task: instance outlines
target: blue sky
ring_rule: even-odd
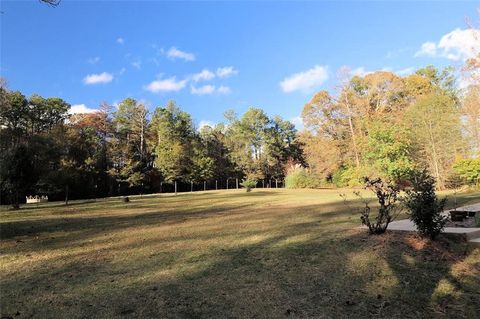
[[[103,100],[113,104],[127,97],[132,97],[146,102],[152,110],[172,99],[192,115],[196,123],[222,121],[224,110],[233,109],[240,114],[251,106],[261,107],[270,115],[278,114],[287,119],[297,118],[303,106],[315,91],[334,88],[339,68],[347,65],[356,75],[385,68],[403,75],[416,68],[430,64],[459,66],[469,54],[471,43],[465,17],[477,18],[478,2],[320,2],[226,1],[200,2],[194,1],[172,2],[146,1],[63,1],[56,9],[32,0],[1,3],[1,76],[6,77],[10,90],[20,90],[27,95],[58,96],[80,109],[84,107],[95,109]]]

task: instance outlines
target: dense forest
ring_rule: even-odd
[[[301,116],[305,127],[299,132],[292,123],[277,116],[271,117],[259,108],[251,108],[240,116],[231,111],[225,112],[225,122],[213,126],[195,127],[192,118],[173,101],[150,112],[143,104],[130,97],[113,107],[104,102],[95,113],[69,115],[70,104],[59,98],[33,95],[28,98],[18,91],[9,90],[3,82],[0,92],[0,174],[1,202],[17,206],[29,195],[47,195],[52,199],[87,198],[172,191],[175,183],[180,191],[236,187],[238,182],[244,180],[255,181],[259,187],[283,186],[286,178],[287,187],[357,186],[362,176],[379,176],[397,182],[416,169],[427,169],[436,179],[438,188],[456,187],[461,184],[478,185],[480,174],[480,90],[478,59],[470,59],[462,70],[462,81],[467,84],[460,89],[452,68],[440,70],[430,66],[403,77],[386,70],[352,77],[346,69],[335,92],[321,91],[316,93],[304,107]]]

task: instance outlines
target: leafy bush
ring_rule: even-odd
[[[435,193],[435,179],[425,171],[418,171],[411,174],[410,182],[412,187],[406,191],[406,195],[403,201],[409,212],[410,219],[414,222],[420,234],[434,239],[444,228],[448,218],[441,215],[446,202],[446,199],[439,200]]]
[[[303,167],[295,166],[289,170],[285,179],[285,184],[286,188],[294,189],[311,188],[320,188],[323,186],[322,179],[320,177],[310,173]]]
[[[336,171],[332,175],[332,183],[339,187],[351,187],[362,186],[364,176],[370,176],[372,172],[366,168],[362,167],[358,168],[353,166],[342,166]]]
[[[254,189],[258,181],[250,179],[245,179],[247,180],[243,180],[240,184],[242,186],[245,188],[246,188],[246,192],[250,192],[253,187]]]
[[[366,144],[363,150],[363,157],[368,166],[372,168],[378,176],[397,181],[400,180],[414,169],[415,165],[411,158],[411,142],[408,138],[408,134],[406,130],[398,126],[394,126],[378,121],[373,121],[371,125],[368,135],[366,139]]]
[[[365,188],[374,192],[378,200],[380,206],[376,217],[371,216],[371,209],[368,202],[364,201],[365,206],[361,212],[361,220],[363,225],[367,226],[371,234],[381,234],[385,232],[390,222],[393,221],[396,216],[397,206],[396,204],[400,190],[397,186],[391,183],[384,182],[381,178],[371,179],[365,176],[364,181]],[[361,198],[360,192],[355,192],[356,195]]]
[[[453,168],[456,173],[469,185],[475,185],[480,188],[480,157],[474,159],[468,159],[458,160],[454,163]]]

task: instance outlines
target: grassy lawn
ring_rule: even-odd
[[[369,236],[359,226],[359,215],[343,204],[338,190],[257,190],[249,194],[238,190],[133,197],[131,203],[123,203],[118,199],[73,202],[68,207],[57,203],[42,204],[17,211],[1,210],[0,215],[1,234],[0,259],[1,270],[0,289],[1,315],[16,318],[163,318],[167,317],[188,318],[370,318],[374,317],[393,318],[478,318],[480,314],[480,250],[468,248],[465,242],[457,242],[443,238],[433,243],[411,234],[388,233],[381,236]],[[480,203],[480,192],[459,194],[459,203]],[[350,207],[358,206],[358,202],[351,202]]]

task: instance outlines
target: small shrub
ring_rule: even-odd
[[[286,188],[292,189],[313,188],[321,188],[323,183],[321,178],[315,175],[310,173],[303,167],[297,166],[290,168],[285,179]]]
[[[352,166],[342,166],[335,171],[332,175],[332,183],[339,187],[351,187],[362,186],[363,178],[365,176],[369,176],[371,175],[369,170],[365,168],[359,168]]]
[[[244,180],[239,184],[242,186],[246,189],[246,192],[250,192],[252,188],[254,188],[256,186],[257,182],[256,180],[248,179]]]
[[[435,179],[425,171],[420,171],[411,174],[410,182],[412,188],[406,191],[406,195],[403,201],[406,207],[409,211],[409,217],[415,224],[419,233],[425,236],[429,236],[433,240],[443,229],[447,221],[448,217],[440,215],[446,203],[446,199],[439,200],[435,193]]]
[[[361,220],[363,225],[367,226],[371,234],[381,234],[385,232],[390,222],[398,215],[396,202],[400,191],[399,187],[391,183],[384,182],[381,178],[371,179],[365,176],[364,181],[365,189],[368,189],[374,192],[378,200],[380,206],[375,217],[371,216],[371,209],[368,202],[364,201],[365,206],[361,211]],[[362,198],[359,192],[354,193],[359,197]]]

